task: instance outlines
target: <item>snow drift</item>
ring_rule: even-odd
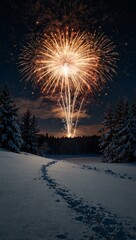
[[[103,239],[116,239],[123,240],[136,239],[136,212],[135,208],[136,196],[136,164],[109,164],[98,162],[99,158],[92,158],[91,162],[76,164],[61,160],[59,161],[40,157],[24,153],[18,154],[0,150],[0,240],[56,240],[61,239],[74,240],[95,239],[93,240]]]

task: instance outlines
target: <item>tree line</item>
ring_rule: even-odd
[[[99,143],[99,137],[97,136],[84,136],[80,137],[70,138],[65,137],[57,138],[53,136],[48,136],[48,134],[44,135],[40,135],[38,136],[39,146],[43,147],[43,153],[52,154],[69,154],[76,155],[85,154],[89,154],[93,153],[95,154],[100,153],[98,145]]]

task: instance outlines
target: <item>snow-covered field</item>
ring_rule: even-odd
[[[61,239],[74,240],[107,240],[123,240],[136,239],[136,164],[110,164],[102,163],[98,157],[82,158],[72,158],[65,160],[56,160],[44,158],[29,154],[17,154],[5,151],[0,151],[0,240],[57,240]]]

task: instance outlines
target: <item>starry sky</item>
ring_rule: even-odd
[[[22,46],[23,46],[29,37],[33,38],[44,30],[49,31],[50,26],[54,27],[57,23],[59,27],[68,24],[78,30],[96,31],[103,32],[116,44],[116,50],[119,55],[117,63],[117,73],[111,82],[107,82],[103,87],[87,100],[88,102],[81,115],[78,126],[78,135],[90,135],[97,134],[102,122],[105,109],[109,104],[114,106],[119,99],[129,98],[127,99],[131,102],[136,101],[136,33],[135,29],[136,21],[136,2],[125,0],[116,1],[114,0],[102,0],[70,1],[66,0],[62,1],[48,0],[29,0],[25,1],[6,0],[1,2],[0,13],[0,67],[0,87],[4,86],[4,84],[8,84],[11,93],[15,100],[16,105],[20,108],[19,113],[20,118],[28,108],[35,114],[38,121],[39,127],[42,133],[46,133],[47,132],[56,136],[60,136],[64,135],[62,119],[60,108],[57,104],[42,96],[40,89],[32,87],[31,83],[26,85],[21,79],[18,69],[19,58]]]

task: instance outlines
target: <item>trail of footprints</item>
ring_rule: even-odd
[[[136,181],[136,179],[132,177],[127,174],[124,174],[122,175],[118,173],[116,173],[109,169],[106,170],[95,167],[92,167],[87,165],[83,165],[81,168],[85,170],[91,170],[96,171],[100,173],[103,173],[114,176],[115,177],[117,177],[123,179],[131,180],[132,181]]]
[[[135,227],[130,227],[129,225],[129,233],[126,229],[121,221],[117,216],[112,214],[108,211],[103,208],[100,204],[95,205],[93,202],[89,202],[89,203],[85,201],[81,198],[79,198],[75,195],[72,195],[70,191],[66,188],[62,188],[55,180],[49,177],[48,173],[48,169],[51,165],[56,163],[58,161],[52,161],[46,165],[42,165],[41,170],[41,178],[46,181],[46,182],[49,187],[50,188],[54,190],[55,194],[56,194],[60,196],[65,200],[68,205],[68,207],[75,211],[77,215],[75,219],[78,221],[82,222],[88,226],[95,234],[95,236],[89,236],[85,233],[82,234],[84,235],[80,238],[82,239],[91,240],[97,240],[101,239],[106,240],[123,240],[136,239],[136,235],[134,236],[130,233],[136,231]],[[67,234],[62,234],[55,236],[59,239],[65,239],[69,240],[68,238],[68,234],[66,233]],[[56,202],[60,202],[59,198],[58,200],[57,198]]]

